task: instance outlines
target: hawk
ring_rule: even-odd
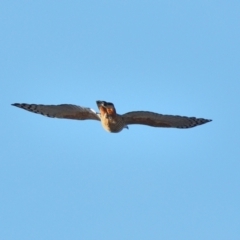
[[[140,124],[155,127],[180,128],[190,128],[210,122],[212,120],[201,118],[172,115],[165,115],[157,113],[146,111],[134,111],[123,114],[122,115],[117,113],[113,103],[104,101],[96,101],[99,110],[99,114],[92,109],[75,105],[68,104],[54,105],[44,105],[20,103],[15,103],[11,105],[27,110],[34,113],[41,114],[44,116],[55,118],[71,119],[80,120],[93,120],[100,121],[104,129],[109,132],[113,133],[117,133],[132,124]]]

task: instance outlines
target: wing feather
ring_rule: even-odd
[[[12,105],[23,109],[34,113],[41,114],[48,117],[57,118],[69,119],[82,120],[90,119],[92,120],[96,120],[100,121],[100,119],[97,113],[93,110],[92,109],[70,104],[52,105],[44,105],[20,103],[14,103]]]
[[[204,124],[213,120],[211,120],[206,119],[202,118],[190,117],[183,116],[165,115],[152,112],[142,111],[135,111],[133,112],[129,112],[125,114],[122,115],[124,119],[126,125],[133,124],[141,124],[150,126],[155,127],[160,127],[179,128],[189,128]]]

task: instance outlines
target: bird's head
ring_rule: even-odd
[[[101,114],[106,114],[110,116],[114,116],[116,113],[115,107],[114,107],[113,103],[104,101],[96,101],[98,107]]]

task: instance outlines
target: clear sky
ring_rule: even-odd
[[[216,1],[175,1],[135,1],[93,1],[46,1],[9,1],[0,1],[0,93],[1,97],[0,202],[0,240],[7,240],[70,240],[114,240],[201,239],[240,240],[240,141],[239,137],[240,99],[240,0]],[[97,109],[96,100],[113,101],[118,112],[123,113],[134,110],[144,110],[167,114],[193,116],[214,120],[210,123],[188,130],[155,128],[137,125],[116,134],[111,134],[103,130],[99,122],[52,119],[10,106],[16,102],[23,103],[56,104],[69,103]]]

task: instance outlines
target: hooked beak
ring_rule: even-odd
[[[96,101],[98,107],[102,107],[106,108],[105,104],[107,103],[104,101]]]

